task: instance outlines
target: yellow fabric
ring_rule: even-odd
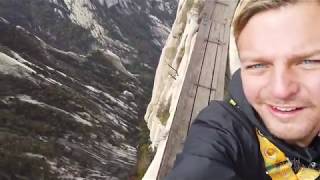
[[[272,179],[273,180],[315,180],[320,174],[320,172],[316,170],[308,168],[301,168],[296,175],[292,169],[292,164],[290,161],[282,151],[273,144],[266,138],[263,136],[259,130],[257,130],[257,136],[259,141],[260,147],[260,151],[264,159],[266,170],[267,168],[267,173]]]
[[[297,174],[298,179],[308,180],[312,180],[316,179],[319,175],[319,171],[313,169],[307,168],[301,168]]]

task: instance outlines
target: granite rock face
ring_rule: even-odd
[[[172,30],[164,47],[161,55],[155,78],[154,87],[151,100],[149,104],[145,115],[145,119],[150,130],[150,138],[152,142],[152,147],[156,152],[155,156],[144,177],[145,180],[156,179],[167,139],[179,98],[186,73],[190,60],[191,55],[201,20],[201,14],[204,4],[204,0],[180,0],[179,3],[176,18],[173,25]]]
[[[169,0],[138,0],[134,1],[126,0],[101,0],[97,1],[83,0],[0,0],[0,151],[0,179],[128,179],[132,175],[137,159],[137,154],[139,126],[151,91],[154,71],[163,45],[167,37],[176,10],[177,2]]]

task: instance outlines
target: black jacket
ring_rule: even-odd
[[[243,93],[239,70],[237,71],[231,81],[229,88],[231,98],[237,102],[238,106],[235,107],[226,102],[214,101],[199,114],[196,120],[191,127],[185,142],[183,152],[178,155],[173,169],[166,179],[169,180],[225,180],[260,180],[271,179],[266,173],[263,158],[260,152],[258,140],[254,129],[257,128],[273,143],[286,154],[293,163],[294,170],[304,166],[308,167],[310,163],[319,161],[320,153],[320,143],[317,137],[309,148],[300,148],[295,146],[289,145],[282,141],[272,136],[263,124],[259,117],[249,104],[246,99]]]

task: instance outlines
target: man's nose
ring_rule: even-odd
[[[273,98],[284,100],[286,100],[290,99],[297,93],[299,88],[298,81],[295,76],[293,72],[287,69],[281,68],[283,69],[278,69],[273,72],[270,84],[271,86],[271,91]]]

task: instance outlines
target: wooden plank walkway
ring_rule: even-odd
[[[177,154],[181,152],[189,127],[201,110],[212,100],[222,100],[224,97],[224,90],[227,61],[230,29],[232,18],[239,0],[206,0],[203,11],[203,15],[189,65],[178,103],[177,107],[171,127],[157,178],[158,179],[163,180],[172,168]]]

